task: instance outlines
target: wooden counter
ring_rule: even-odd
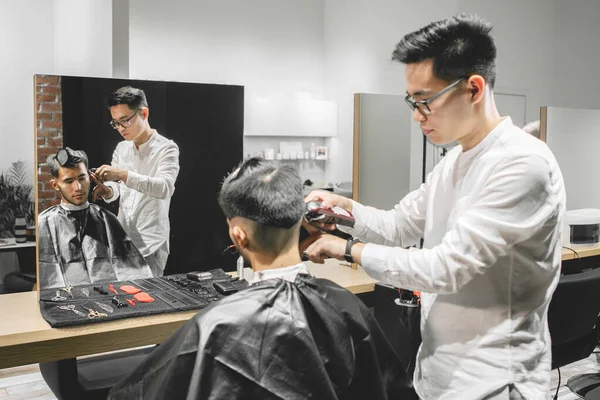
[[[160,343],[199,311],[196,310],[125,319],[81,326],[58,328],[51,328],[40,314],[36,291],[23,293],[0,295],[0,369],[9,367],[62,359]],[[324,265],[308,263],[311,273],[317,277],[330,279],[356,294],[373,291],[376,281],[368,276],[362,268],[355,270],[335,260],[330,260]]]
[[[571,245],[567,247],[569,247],[577,252],[580,258],[589,257],[593,256],[600,255],[600,244],[596,244],[592,245]],[[576,259],[577,257],[574,252],[568,249],[563,248],[562,253],[562,261]]]

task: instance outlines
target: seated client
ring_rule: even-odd
[[[400,362],[368,308],[354,295],[331,281],[313,277],[301,259],[298,247],[300,226],[305,208],[302,193],[302,181],[294,168],[258,158],[246,161],[225,179],[219,197],[219,203],[227,219],[229,234],[237,249],[254,271],[253,279],[249,288],[225,298],[201,311],[152,352],[138,368],[111,390],[109,399],[308,399],[378,399],[401,398],[401,391],[408,383]]]
[[[49,181],[55,191],[60,193],[61,203],[45,210],[38,216],[39,244],[39,277],[41,289],[72,286],[92,283],[153,277],[152,273],[145,260],[126,234],[115,215],[97,205],[88,203],[90,184],[87,155],[82,151],[76,151],[67,147],[48,157],[47,162],[53,178]]]

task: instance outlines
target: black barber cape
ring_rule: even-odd
[[[399,398],[399,390],[410,386],[400,362],[371,313],[359,299],[345,289],[332,282],[299,273],[294,283],[279,279],[266,280],[224,299],[201,311],[153,351],[136,370],[112,388],[108,399],[367,399],[371,400]]]
[[[89,207],[77,210],[68,210],[59,205],[50,208],[41,213],[38,218],[39,246],[39,276],[41,289],[79,285],[97,282],[118,281],[154,277],[144,258],[129,238],[115,215],[94,204],[89,204]]]

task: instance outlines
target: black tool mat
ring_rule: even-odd
[[[224,297],[214,289],[213,282],[227,282],[233,279],[222,270],[211,270],[211,279],[198,282],[187,279],[185,274],[181,274],[158,278],[144,279],[128,281],[97,283],[70,288],[61,288],[45,289],[40,292],[40,310],[43,317],[52,327],[63,327],[115,320],[126,318],[197,309],[201,309],[214,302]],[[148,294],[154,300],[150,302],[140,302],[136,300],[134,306],[131,302],[135,296],[121,292],[120,287],[125,285],[132,286]],[[237,280],[232,282],[238,290],[242,290],[248,286],[247,281]],[[109,289],[111,284],[117,295]]]

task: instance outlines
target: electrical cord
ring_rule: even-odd
[[[556,390],[555,396],[554,396],[553,400],[558,400],[558,394],[561,383],[561,375],[560,370],[561,369],[557,368],[558,376],[558,384]]]
[[[580,257],[577,251],[572,248],[566,246],[562,246],[562,248],[572,251],[575,255],[579,261],[581,261]]]

